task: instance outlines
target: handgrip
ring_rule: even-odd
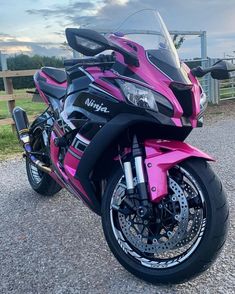
[[[66,67],[73,66],[77,64],[79,64],[84,65],[88,63],[97,62],[96,58],[83,58],[79,59],[68,59],[64,60],[64,66]]]

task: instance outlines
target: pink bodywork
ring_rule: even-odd
[[[156,91],[166,97],[173,104],[174,110],[174,115],[172,118],[172,120],[177,127],[182,127],[181,116],[182,118],[183,110],[181,106],[170,87],[170,83],[173,82],[170,78],[163,73],[148,61],[145,50],[142,46],[136,43],[125,38],[113,35],[109,35],[108,38],[112,42],[118,45],[123,48],[127,51],[136,54],[136,51],[131,47],[127,44],[135,45],[133,47],[137,48],[137,54],[139,61],[139,67],[131,66],[129,64],[128,68],[134,73],[143,79],[147,83],[143,83],[125,76],[123,76],[116,72],[114,73],[110,71],[103,73],[97,68],[92,68],[87,71],[94,77],[94,82],[104,89],[109,90],[110,93],[119,100],[122,101],[125,99],[120,91],[118,91],[116,87],[113,86],[103,82],[100,78],[103,77],[116,78],[120,78],[138,83],[144,86],[146,86]],[[197,117],[200,111],[200,86],[197,80],[190,72],[190,70],[187,65],[182,63],[182,66],[189,78],[192,83],[192,89],[193,113],[191,117],[189,118],[193,128],[197,126]],[[116,57],[117,61],[126,66],[123,56],[119,53],[116,52]]]
[[[151,201],[155,202],[159,202],[162,198],[168,194],[167,172],[174,166],[188,158],[195,157],[201,158],[205,159],[209,161],[213,161],[214,159],[205,153],[194,147],[186,143],[178,141],[146,140],[145,143],[145,147],[146,155],[145,164],[148,178],[148,182]]]

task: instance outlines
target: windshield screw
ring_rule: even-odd
[[[151,190],[153,192],[157,191],[156,190],[156,187],[152,187]]]
[[[151,168],[153,166],[151,165],[153,164],[149,163],[147,164],[148,168]]]

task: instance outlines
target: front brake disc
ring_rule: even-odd
[[[138,218],[138,226],[133,226],[133,220],[130,215],[128,216],[121,213],[118,213],[119,224],[124,235],[131,245],[135,247],[142,252],[149,253],[161,253],[171,249],[175,247],[178,242],[184,237],[187,230],[189,214],[188,203],[186,197],[183,192],[182,188],[171,178],[169,178],[169,188],[173,191],[174,195],[174,202],[178,202],[179,209],[180,211],[177,215],[176,221],[177,225],[175,225],[174,230],[171,231],[167,238],[163,238],[162,240],[153,239],[152,244],[148,244],[146,234],[146,226],[143,219]]]

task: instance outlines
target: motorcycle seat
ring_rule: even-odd
[[[42,69],[41,69],[43,73],[44,73],[48,76],[53,80],[58,83],[61,84],[65,82],[66,82],[67,78],[66,73],[64,70],[51,67],[42,67]]]
[[[43,81],[39,81],[40,90],[44,92],[45,94],[50,96],[51,97],[59,100],[63,98],[65,96],[66,92],[66,89],[67,88],[54,85],[49,84]]]

